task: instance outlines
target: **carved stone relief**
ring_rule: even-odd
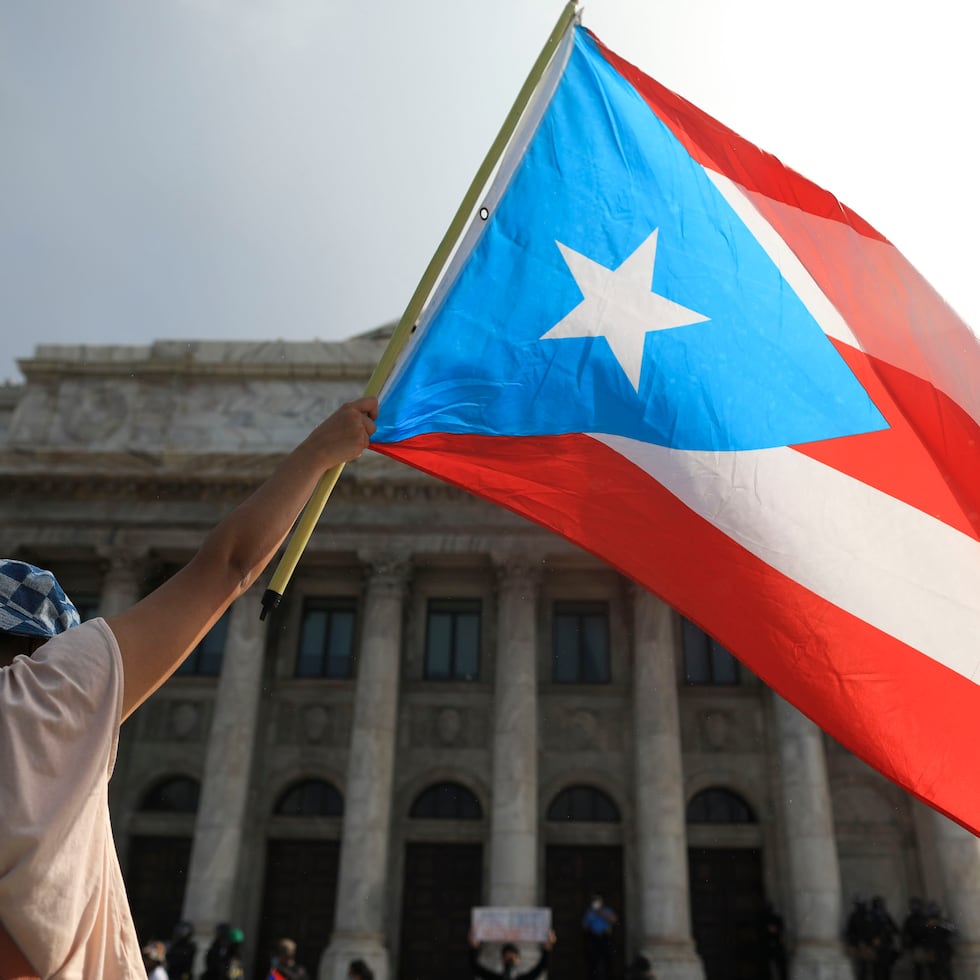
[[[169,719],[172,737],[179,741],[191,740],[195,736],[199,737],[201,716],[200,706],[192,702],[180,702],[174,704],[171,710]]]
[[[553,706],[542,712],[540,720],[544,745],[548,750],[560,752],[585,751],[621,751],[624,745],[624,726],[626,722],[621,711],[609,709],[595,709],[578,706]]]
[[[117,448],[136,443],[143,452],[186,450],[194,452],[241,451],[287,451],[307,435],[313,427],[347,399],[360,393],[358,384],[338,381],[327,387],[315,381],[273,379],[249,380],[184,377],[165,385],[142,380],[89,377],[59,380],[58,387],[29,391],[24,400],[32,399],[32,412],[15,413],[10,430],[15,441],[48,446],[78,445],[94,448]]]
[[[462,729],[462,717],[459,711],[453,708],[444,708],[437,713],[435,727],[436,733],[440,742],[445,746],[450,747],[456,744],[460,737]]]
[[[140,445],[160,446],[167,443],[167,429],[179,406],[175,391],[171,388],[147,385],[142,389],[139,404],[139,411],[135,413],[131,423],[131,438],[133,443]]]
[[[707,751],[718,752],[729,750],[735,747],[734,730],[734,720],[730,712],[718,710],[707,710],[700,713],[698,717],[699,733],[699,741],[702,748]]]
[[[757,705],[746,701],[724,704],[717,703],[681,704],[681,729],[682,741],[685,751],[699,752],[715,754],[735,751],[742,752],[765,751],[763,719]]]
[[[165,742],[200,743],[206,741],[211,711],[211,702],[195,699],[162,697],[158,695],[146,703],[137,714],[139,740],[146,742]]]
[[[310,705],[302,710],[302,733],[306,741],[311,744],[321,744],[330,730],[331,719],[329,710],[322,705]]]
[[[499,551],[492,554],[495,569],[498,592],[502,595],[512,593],[524,600],[534,600],[543,575],[543,566],[541,561],[527,554]]]
[[[409,716],[409,745],[415,748],[482,748],[489,744],[490,737],[487,710],[483,708],[463,708],[416,705],[411,710]]]
[[[61,393],[59,413],[62,430],[74,442],[84,445],[106,442],[124,426],[129,408],[128,400],[117,386],[106,384],[69,384],[65,385]]]
[[[346,746],[350,736],[352,706],[348,704],[299,703],[285,700],[276,704],[274,730],[276,744],[284,745],[331,746]]]
[[[367,591],[370,596],[391,596],[404,597],[407,592],[413,568],[411,557],[406,553],[395,550],[388,552],[381,552],[373,550],[363,550],[359,555],[360,560],[364,563],[367,575]]]

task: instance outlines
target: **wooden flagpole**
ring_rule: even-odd
[[[390,375],[399,356],[409,339],[425,304],[466,228],[479,199],[513,135],[530,100],[567,31],[577,16],[578,2],[569,0],[537,58],[436,251],[432,257],[365,388],[364,396],[377,396]],[[278,606],[288,583],[310,539],[325,506],[344,468],[344,464],[338,464],[323,475],[305,507],[292,533],[284,553],[262,598],[261,619]]]

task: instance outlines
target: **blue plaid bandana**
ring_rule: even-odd
[[[52,573],[21,561],[0,558],[0,631],[24,636],[51,637],[79,624],[81,620],[77,609],[62,589]]]

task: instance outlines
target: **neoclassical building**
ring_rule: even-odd
[[[561,980],[585,980],[580,921],[591,893],[599,891],[617,912],[616,963],[645,953],[660,980],[746,980],[768,974],[758,931],[766,902],[783,916],[794,977],[835,980],[853,975],[840,939],[852,897],[881,895],[900,924],[910,896],[939,901],[958,923],[957,980],[980,973],[980,849],[975,838],[904,794],[827,737],[674,610],[588,555],[518,517],[370,452],[346,469],[278,610],[260,622],[262,584],[234,605],[174,677],[124,725],[110,792],[116,838],[141,940],[168,937],[177,919],[191,920],[203,945],[220,921],[242,927],[249,966],[260,979],[276,938],[292,935],[313,975],[342,980],[354,955],[369,960],[381,980],[464,980],[470,908],[477,905],[550,906],[559,939],[550,975]],[[385,344],[384,329],[343,343],[166,343],[129,347],[41,347],[22,366],[27,383],[0,388],[0,546],[5,553],[53,568],[86,617],[110,614],[137,600],[189,558],[209,528],[261,481],[277,460],[338,404],[360,393]]]

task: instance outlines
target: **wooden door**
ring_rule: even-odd
[[[690,848],[689,853],[689,876],[693,934],[697,949],[704,963],[707,980],[755,980],[766,976],[761,928],[764,906],[761,854],[758,849]]]
[[[471,907],[482,905],[482,844],[406,843],[400,941],[399,980],[468,980],[468,937]]]
[[[267,845],[265,875],[261,916],[258,925],[254,976],[263,978],[267,975],[273,950],[279,939],[287,937],[297,942],[297,962],[305,966],[311,976],[316,977],[321,955],[329,940],[333,928],[339,860],[339,841],[321,840],[270,840]]]
[[[190,837],[134,836],[130,841],[125,881],[138,938],[141,944],[155,940],[168,941],[181,915],[192,841]]]

